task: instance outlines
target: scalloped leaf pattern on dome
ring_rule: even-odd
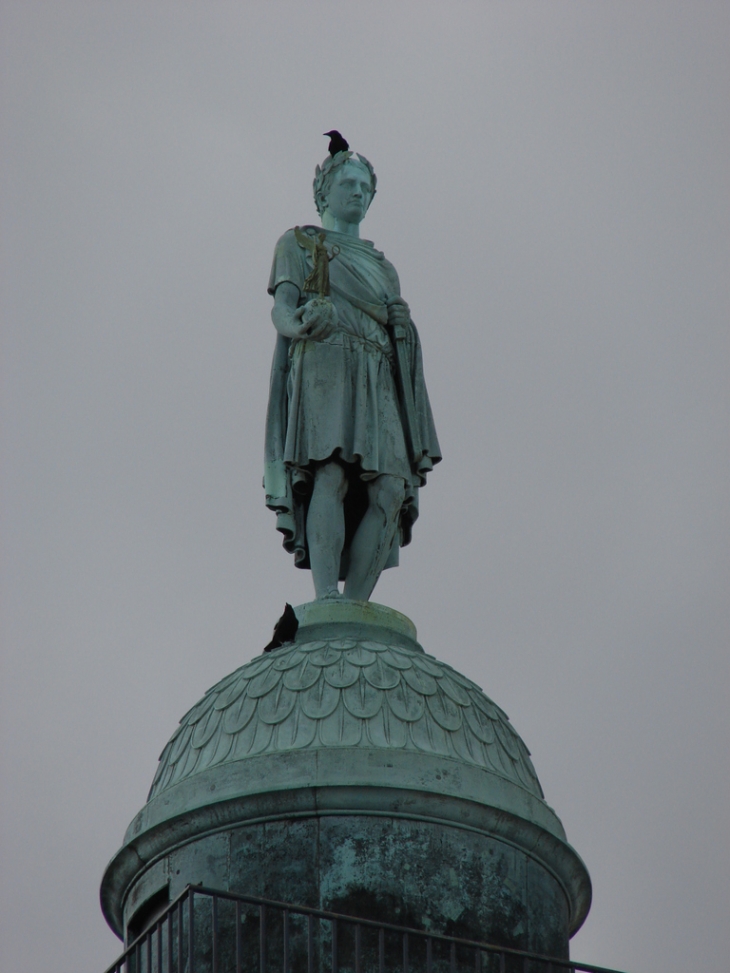
[[[186,778],[221,763],[264,753],[313,748],[351,747],[401,749],[445,756],[485,769],[518,784],[540,799],[544,797],[527,749],[504,712],[489,699],[478,686],[440,660],[403,646],[366,640],[332,639],[291,645],[252,660],[216,684],[181,720],[180,726],[163,751],[148,800]]]

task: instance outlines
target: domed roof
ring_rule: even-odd
[[[147,802],[130,823],[122,847],[107,867],[101,889],[103,908],[114,928],[122,929],[125,896],[142,873],[173,847],[253,824],[310,817],[385,816],[471,830],[504,841],[545,865],[559,880],[570,904],[571,928],[578,929],[590,905],[590,880],[584,865],[568,843],[561,822],[544,798],[527,749],[504,712],[471,681],[443,662],[423,652],[412,621],[385,606],[341,600],[312,602],[295,609],[300,624],[294,642],[253,659],[214,685],[186,715],[163,751]]]
[[[542,801],[544,796],[525,745],[513,728],[506,714],[471,681],[443,662],[425,653],[416,641],[392,625],[393,612],[388,610],[391,624],[382,642],[383,631],[361,626],[367,637],[314,637],[334,634],[331,625],[301,625],[296,642],[251,660],[213,686],[185,716],[163,752],[148,800],[158,797],[169,788],[205,770],[258,755],[297,751],[343,748],[410,751],[450,758],[490,772],[515,784]]]

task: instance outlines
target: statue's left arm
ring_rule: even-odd
[[[411,323],[410,308],[406,301],[400,296],[390,298],[387,302],[388,321],[389,327],[400,327],[407,328]]]

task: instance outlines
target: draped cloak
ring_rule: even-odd
[[[342,581],[348,568],[350,542],[367,505],[366,483],[383,473],[401,477],[407,486],[399,524],[386,567],[397,566],[399,547],[410,542],[412,526],[418,515],[418,491],[441,456],[424,379],[420,341],[412,321],[402,332],[397,352],[388,320],[386,301],[401,294],[396,268],[370,242],[310,225],[300,228],[312,238],[325,231],[327,248],[339,247],[339,254],[329,263],[331,299],[338,311],[338,327],[324,340],[289,339],[278,333],[272,366],[266,426],[264,486],[267,506],[275,512],[285,549],[294,555],[297,567],[309,568],[309,554],[306,541],[306,515],[316,466],[333,459],[341,463],[347,472],[349,485],[345,503],[346,536],[340,572]],[[314,297],[302,290],[312,267],[311,252],[298,244],[292,229],[277,241],[268,290],[273,296],[279,283],[290,282],[299,289],[299,307]]]

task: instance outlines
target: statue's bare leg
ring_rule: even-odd
[[[348,486],[345,471],[338,463],[330,462],[318,468],[315,473],[313,490],[307,516],[306,533],[315,592],[317,599],[339,593],[338,586],[340,563],[345,537],[344,500]]]
[[[383,474],[368,484],[369,506],[356,531],[350,551],[350,563],[344,590],[344,597],[359,600],[368,600],[386,563],[398,524],[399,516],[405,495],[405,482],[399,477]]]

